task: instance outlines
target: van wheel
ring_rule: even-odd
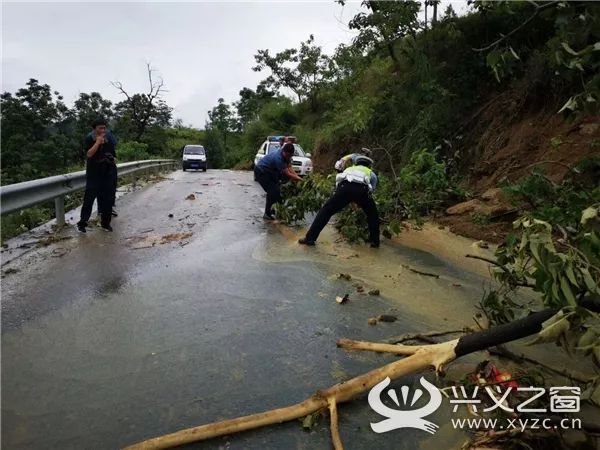
[[[203,172],[206,172],[207,170],[206,166],[204,169],[203,167]]]
[[[182,169],[185,173],[186,169],[185,166],[184,168],[183,166]]]

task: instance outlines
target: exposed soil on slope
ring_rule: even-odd
[[[530,174],[535,167],[541,167],[547,176],[555,182],[560,182],[572,167],[584,159],[593,156],[600,156],[600,121],[598,116],[581,118],[573,122],[567,122],[560,115],[553,111],[542,112],[527,116],[516,122],[506,124],[507,117],[495,115],[497,109],[503,106],[499,105],[484,116],[472,133],[482,132],[476,144],[476,156],[468,173],[467,181],[469,185],[479,191],[494,187],[505,181],[515,181]]]

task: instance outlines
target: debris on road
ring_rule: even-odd
[[[475,242],[473,245],[480,248],[484,249],[488,249],[489,248],[489,244],[486,242],[482,240]]]
[[[41,246],[48,246],[54,243],[66,240],[72,239],[74,237],[72,236],[61,236],[55,235],[53,234],[39,240],[38,243]]]
[[[60,247],[62,248],[54,248],[51,254],[52,257],[61,257],[67,254],[71,250],[64,248]]]
[[[373,289],[369,291],[368,294],[372,296],[379,296],[380,294],[380,290],[378,289]]]
[[[343,297],[337,296],[336,298],[336,302],[340,304],[342,304],[348,301],[349,299],[349,294],[345,294]]]
[[[171,213],[169,213],[168,216],[169,218],[173,218],[175,216]]]
[[[435,278],[439,278],[439,275],[437,274],[421,271],[410,267],[411,266],[405,265],[402,266],[412,272],[422,275],[431,277]]]
[[[189,238],[194,234],[191,232],[186,232],[184,233],[173,233],[165,235],[156,235],[134,236],[127,239],[128,243],[132,249],[137,249],[150,248],[156,245],[161,245],[173,242],[179,242],[181,246],[189,243]]]
[[[384,315],[386,314],[378,316],[378,321],[383,322],[394,322],[398,320],[397,316],[391,315]]]
[[[344,279],[348,281],[350,281],[352,278],[350,274],[344,273],[339,273],[337,276],[338,279]]]
[[[394,322],[398,320],[397,316],[384,314],[376,317],[372,317],[368,319],[368,324],[371,325],[377,325],[377,323],[382,322],[386,322],[390,323]]]
[[[16,268],[7,268],[6,270],[2,271],[2,276],[10,275],[11,274],[18,273],[20,270]]]
[[[364,293],[364,287],[362,285],[356,284],[355,285],[357,292],[362,293]]]
[[[189,194],[186,198],[186,200],[196,200],[196,196],[192,193],[193,194]]]
[[[322,415],[320,412],[316,412],[306,416],[302,421],[302,428],[306,431],[310,431],[317,426],[319,422]]]

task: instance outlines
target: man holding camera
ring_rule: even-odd
[[[98,210],[101,220],[101,228],[106,231],[113,231],[110,224],[111,220],[115,189],[114,176],[116,172],[116,140],[107,128],[107,122],[101,118],[92,123],[93,131],[86,136],[84,143],[84,149],[86,153],[86,186],[80,221],[76,224],[79,232],[85,233],[92,210],[94,200],[98,200]]]

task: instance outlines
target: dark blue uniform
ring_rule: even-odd
[[[280,149],[270,153],[261,159],[256,165],[254,170],[256,179],[267,194],[265,209],[265,216],[272,216],[272,206],[277,203],[281,203],[280,182],[282,176],[282,172],[287,168],[289,163],[284,156],[282,150]]]

